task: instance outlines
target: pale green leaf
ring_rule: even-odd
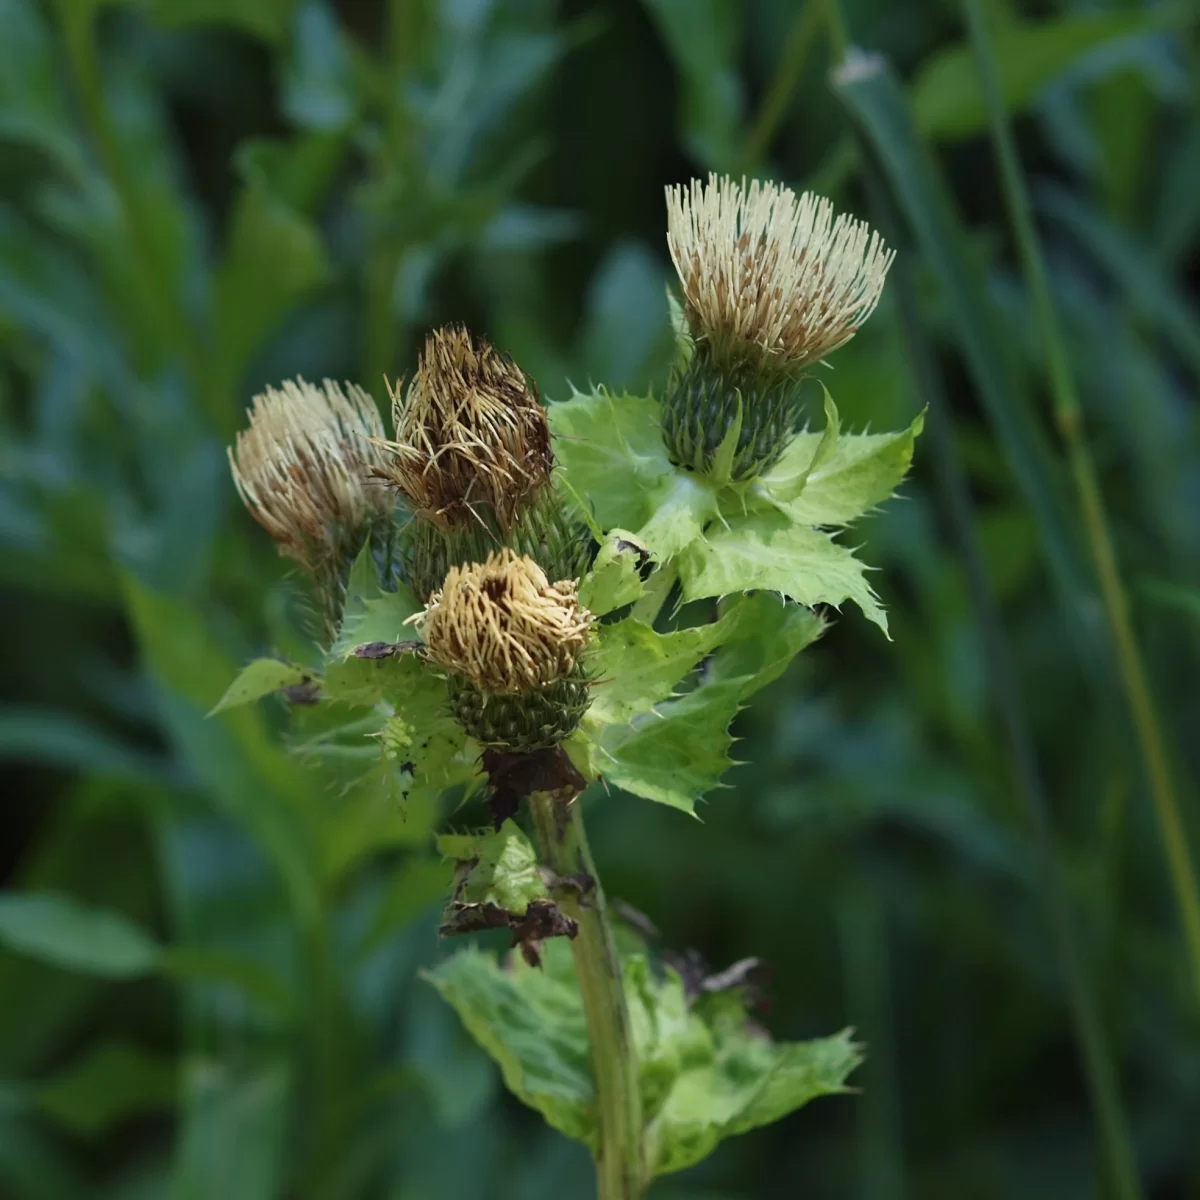
[[[653,514],[639,530],[637,535],[663,564],[678,555],[702,537],[705,529],[718,513],[718,491],[702,478],[689,471],[672,468],[672,474],[663,478],[649,496]]]
[[[376,642],[393,643],[418,640],[412,627],[404,625],[407,619],[421,611],[422,606],[410,590],[401,582],[395,591],[384,591],[381,587],[369,544],[356,557],[347,583],[346,598],[341,625],[328,657],[329,662],[344,660],[360,645]]]
[[[270,658],[261,658],[250,662],[238,675],[212,710],[210,715],[244,704],[250,703],[284,688],[307,682],[314,676],[308,668],[282,660]]]
[[[595,683],[592,704],[584,719],[584,728],[595,732],[610,724],[623,725],[669,697],[697,663],[726,637],[738,615],[731,610],[718,622],[668,633],[659,633],[644,622],[631,618],[600,629],[598,645],[590,664]]]
[[[650,553],[636,536],[623,530],[612,530],[602,543],[590,571],[581,582],[579,590],[579,602],[595,616],[603,616],[639,599],[644,591],[642,572],[650,562]]]
[[[586,502],[599,525],[605,530],[617,528],[636,530],[649,519],[655,508],[653,496],[675,470],[667,456],[662,436],[659,404],[650,397],[615,395],[599,388],[590,394],[575,393],[570,400],[549,405],[547,412],[554,438],[554,453],[571,490]]]
[[[531,901],[548,898],[549,892],[538,868],[537,855],[530,841],[510,818],[497,833],[490,830],[481,833],[440,835],[437,840],[438,851],[464,868],[454,896],[455,903],[464,905],[493,904],[516,916],[524,915]]]
[[[724,596],[752,590],[775,590],[809,607],[819,604],[838,606],[847,600],[854,601],[868,618],[887,633],[886,617],[865,577],[865,568],[850,551],[834,543],[827,533],[794,523],[783,513],[767,511],[733,519],[727,527],[719,527],[694,544],[678,559],[685,600]]]
[[[426,680],[436,678],[425,667],[420,657],[409,649],[379,658],[365,658],[351,657],[341,661],[331,660],[326,670],[323,693],[327,699],[350,705],[369,707],[385,699],[404,709],[423,703],[442,692]]]
[[[822,461],[819,442],[813,454],[813,435],[799,435],[779,465],[759,482],[760,490],[798,524],[834,526],[851,522],[891,496],[910,468],[915,440],[923,428],[924,414],[920,414],[906,430],[881,434],[843,434]],[[802,487],[795,488],[797,468],[801,473]]]
[[[128,918],[116,912],[86,907],[64,895],[50,892],[0,894],[0,944],[63,968],[114,979],[139,977],[153,971],[158,963],[160,948],[152,936]]]
[[[769,592],[758,592],[736,598],[738,616],[729,636],[716,650],[705,666],[702,687],[734,680],[740,684],[739,698],[743,701],[782,675],[794,657],[821,636],[826,624],[816,611]]]
[[[571,955],[562,938],[545,943],[542,969],[529,967],[520,956],[513,956],[504,968],[490,956],[473,949],[458,952],[425,976],[454,1009],[471,1035],[496,1062],[509,1090],[560,1132],[595,1148],[595,1093],[589,1057],[589,1043],[579,992],[570,969]]]
[[[700,688],[677,699],[669,700],[625,726],[610,725],[584,747],[574,743],[586,765],[609,782],[634,794],[694,815],[696,801],[718,786],[724,773],[734,764],[729,755],[733,740],[728,729],[740,706],[741,682],[736,680]]]
[[[682,1068],[646,1129],[647,1168],[653,1177],[681,1170],[707,1157],[726,1138],[769,1124],[823,1095],[845,1093],[847,1077],[862,1060],[860,1049],[851,1041],[849,1030],[832,1037],[801,1043],[774,1043],[748,1024],[741,1002],[732,992],[699,999],[690,1017],[709,1038],[693,1036],[687,1043],[689,1053],[682,1060]],[[675,1021],[667,1026],[675,1041],[682,1042]]]
[[[838,447],[841,435],[839,414],[829,391],[822,385],[824,398],[825,430],[819,434],[805,432],[795,436],[778,462],[759,483],[759,487],[768,492],[774,501],[792,501],[803,492],[811,476],[827,463]]]

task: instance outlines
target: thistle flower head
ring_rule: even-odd
[[[381,443],[384,459],[376,474],[400,489],[420,516],[445,530],[481,523],[480,507],[491,508],[504,531],[511,525],[528,496],[548,482],[553,466],[548,422],[531,384],[512,361],[461,327],[450,326],[435,331],[427,339],[413,383],[403,398],[398,384],[392,394],[395,441]]]
[[[572,675],[586,647],[593,616],[578,603],[574,581],[551,582],[535,561],[506,548],[490,555],[484,563],[451,568],[440,591],[434,593],[424,611],[412,620],[419,626],[430,659],[467,680],[482,693],[518,694],[548,687]]]
[[[694,338],[709,343],[715,357],[790,370],[819,360],[849,340],[876,307],[893,254],[867,224],[844,214],[835,217],[832,203],[809,192],[798,197],[786,187],[753,181],[748,185],[711,174],[706,185],[697,180],[667,189],[668,246],[682,285],[687,319]]]
[[[343,388],[329,379],[320,388],[298,378],[254,396],[247,429],[238,434],[228,454],[235,486],[251,515],[267,530],[282,552],[315,573],[324,570],[332,561],[354,556],[372,524],[389,519],[394,504],[386,488],[370,479],[380,457],[373,441],[383,430],[374,401],[354,384]]]

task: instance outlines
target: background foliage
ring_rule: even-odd
[[[283,713],[266,704],[205,719],[241,661],[268,651],[303,656],[295,582],[237,505],[222,453],[256,387],[292,374],[358,378],[383,400],[383,374],[405,372],[428,326],[464,319],[517,357],[551,400],[595,379],[616,387],[662,381],[671,353],[662,185],[711,169],[768,174],[879,219],[863,180],[862,103],[829,87],[829,7],[814,0],[390,0],[0,1],[0,601],[6,664],[0,743],[6,774],[0,931],[0,1194],[26,1198],[543,1197],[589,1194],[587,1155],[515,1103],[418,970],[437,961],[436,918],[450,875],[432,849],[433,805],[414,802],[405,817],[339,744],[282,750]],[[953,442],[919,442],[914,480],[861,531],[895,642],[851,611],[740,719],[742,766],[702,809],[703,821],[616,792],[590,800],[594,848],[610,891],[652,916],[668,945],[695,948],[715,967],[752,953],[774,965],[768,1025],[778,1037],[817,1037],[852,1022],[870,1047],[857,1098],[825,1100],[655,1187],[662,1198],[1102,1196],[1102,1141],[1074,1045],[1060,952],[1050,933],[1033,832],[1000,722],[984,641],[996,623],[973,595],[942,470],[955,446],[967,470],[979,539],[1040,768],[1074,947],[1103,1026],[1147,1195],[1200,1195],[1200,1011],[1048,399],[1039,326],[1025,292],[987,138],[987,114],[959,9],[947,0],[857,0],[843,14],[851,41],[888,56],[903,84],[886,116],[910,115],[932,159],[893,133],[888,168],[915,321],[905,326],[895,279],[867,329],[837,356],[835,389],[845,428],[907,426],[929,394],[914,382],[913,345],[931,352],[953,413]],[[1200,48],[1191,5],[991,1],[986,8],[1005,101],[1013,115],[1121,560],[1190,824],[1195,823],[1200,585],[1199,311],[1190,292],[1200,261]]]

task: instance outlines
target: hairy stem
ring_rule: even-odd
[[[602,890],[588,846],[577,795],[560,792],[534,792],[529,799],[543,863],[559,877],[579,881],[588,876],[588,887],[563,889],[558,900],[563,911],[579,923],[579,933],[571,943],[589,1036],[598,1112],[596,1159],[598,1200],[637,1200],[644,1195],[641,1141],[642,1121],[637,1065],[622,984],[620,964]]]

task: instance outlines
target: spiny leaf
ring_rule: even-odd
[[[337,637],[327,657],[330,663],[343,661],[349,657],[358,646],[369,643],[394,643],[404,640],[415,640],[415,635],[404,622],[421,610],[422,606],[410,590],[402,582],[393,593],[380,588],[378,575],[368,544],[356,557],[348,580],[344,613]]]
[[[650,568],[651,558],[649,551],[636,536],[623,530],[612,530],[602,544],[589,573],[581,582],[579,592],[580,603],[596,616],[603,616],[640,598],[644,591],[643,572]]]
[[[727,527],[717,529],[692,545],[678,560],[685,601],[755,590],[773,590],[811,607],[817,604],[839,605],[848,599],[856,603],[867,617],[887,633],[886,617],[865,577],[865,568],[850,551],[834,543],[829,534],[793,523],[784,513],[762,512],[732,519]]]
[[[923,428],[924,416],[922,412],[906,430],[881,434],[841,434],[827,451],[826,435],[800,434],[777,466],[759,482],[762,493],[797,524],[832,526],[847,524],[887,499],[906,475],[912,460],[915,440]]]

